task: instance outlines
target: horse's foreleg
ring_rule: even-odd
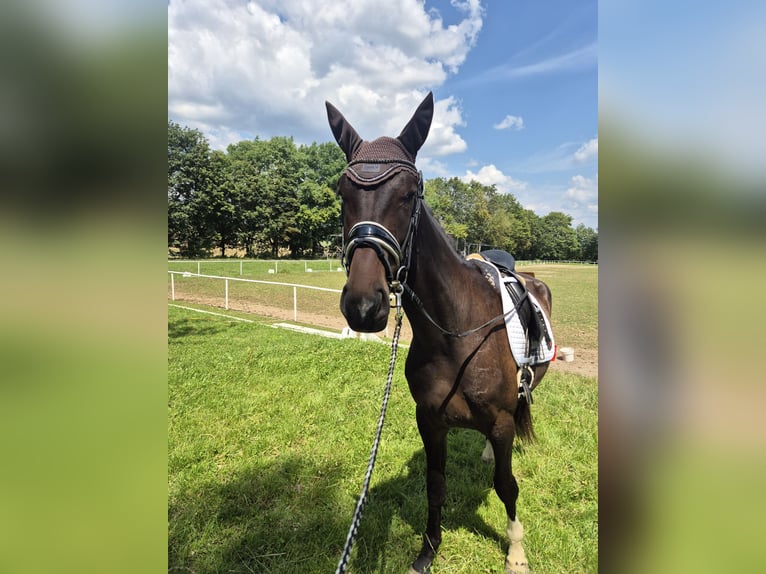
[[[428,416],[424,410],[418,407],[416,412],[418,426],[424,446],[427,462],[427,476],[426,480],[428,501],[428,520],[422,548],[419,555],[410,568],[410,574],[421,574],[429,571],[437,550],[441,542],[441,511],[446,495],[445,467],[446,463],[446,442],[447,430],[446,426]]]
[[[509,547],[505,564],[505,571],[509,574],[527,574],[529,571],[527,559],[522,545],[523,533],[523,528],[516,514],[516,503],[519,491],[517,483],[512,473],[511,460],[512,447],[514,435],[513,418],[509,417],[509,421],[498,421],[490,439],[493,448],[495,459],[494,488],[506,508],[508,520],[506,531],[509,539]]]

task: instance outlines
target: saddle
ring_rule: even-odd
[[[492,249],[490,250],[484,250],[479,253],[479,256],[485,260],[494,264],[502,273],[506,274],[515,273],[515,258],[509,253],[505,251],[496,249]]]
[[[529,365],[550,361],[555,353],[550,325],[543,313],[540,304],[527,289],[525,279],[515,271],[515,259],[510,253],[500,250],[492,249],[469,255],[468,259],[476,260],[492,269],[484,271],[488,281],[500,290],[499,282],[504,286],[508,296],[503,296],[503,311],[508,314],[512,307],[516,309],[516,313],[511,313],[506,319],[506,328],[508,332],[511,349],[518,363]],[[495,272],[499,277],[492,277]]]

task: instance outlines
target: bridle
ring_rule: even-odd
[[[370,248],[375,251],[384,268],[389,289],[395,293],[401,294],[403,286],[406,282],[410,268],[412,249],[420,215],[424,194],[423,173],[417,169],[414,163],[399,159],[393,160],[357,160],[349,163],[346,169],[356,173],[353,168],[361,164],[360,172],[364,172],[365,164],[390,164],[389,172],[395,168],[403,168],[418,176],[417,193],[414,194],[411,214],[407,232],[401,245],[394,235],[385,226],[373,221],[361,221],[352,226],[348,233],[343,233],[342,262],[348,276],[353,256],[357,248]]]
[[[385,226],[373,221],[361,221],[352,226],[347,235],[343,232],[342,263],[348,276],[350,272],[351,263],[355,250],[363,247],[373,249],[384,267],[390,292],[394,295],[397,314],[401,313],[401,296],[405,291],[414,304],[431,324],[445,336],[453,338],[463,338],[474,334],[504,319],[511,314],[517,312],[527,295],[526,291],[520,300],[508,311],[492,318],[477,327],[462,332],[450,331],[441,326],[427,311],[422,301],[407,283],[415,234],[418,224],[424,196],[424,186],[422,172],[417,169],[414,163],[399,159],[389,160],[356,160],[349,163],[347,167],[355,176],[354,180],[365,180],[353,168],[358,165],[362,165],[360,172],[364,172],[364,164],[372,164],[378,168],[382,164],[391,164],[383,176],[377,176],[376,181],[386,180],[385,174],[397,168],[404,168],[412,173],[416,173],[418,178],[418,190],[414,195],[411,216],[405,239],[401,245],[396,238]],[[394,266],[390,264],[389,257],[394,260]],[[340,217],[343,223],[343,207]]]

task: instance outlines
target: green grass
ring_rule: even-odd
[[[532,271],[551,288],[553,303],[552,327],[559,346],[572,346],[581,349],[598,349],[598,265],[519,265],[519,271]],[[316,272],[305,273],[303,261],[280,261],[278,274],[269,274],[268,269],[273,267],[273,262],[248,260],[243,262],[243,278],[299,284],[341,290],[345,282],[345,273],[316,271],[326,265],[328,261],[314,261],[307,264]],[[292,287],[230,282],[229,289],[230,301],[245,302],[293,311]],[[224,281],[175,275],[176,298],[182,299],[186,296],[200,295],[219,306],[224,307]],[[298,290],[298,307],[299,321],[301,313],[340,315],[337,294],[303,289]],[[239,260],[201,261],[202,274],[239,277]],[[196,273],[196,262],[169,262],[168,269],[174,271],[185,271]],[[168,293],[170,293],[170,281],[168,277]]]
[[[336,567],[363,479],[378,414],[390,350],[385,346],[349,340],[338,341],[277,330],[263,324],[244,324],[169,307],[168,503],[169,571],[203,573],[254,572],[275,573],[332,572]],[[525,545],[534,573],[596,572],[597,548],[597,380],[550,371],[536,393],[534,411],[538,442],[514,450],[514,471],[520,486],[519,515],[526,529]],[[414,407],[402,372],[406,350],[401,350],[371,491],[348,572],[403,572],[418,552],[426,518],[425,459],[414,419]],[[450,432],[447,476],[449,493],[443,519],[444,538],[433,573],[502,573],[505,548],[505,510],[492,489],[492,468],[479,461],[484,439],[477,433],[460,430]]]
[[[586,349],[598,349],[598,265],[562,265],[519,266],[519,271],[533,271],[537,277],[548,285],[552,293],[552,327],[559,346],[565,345]]]
[[[293,281],[291,276],[308,274],[305,269],[310,268],[314,274],[323,275],[331,274],[345,275],[336,271],[341,265],[340,260],[336,259],[307,260],[275,260],[237,259],[199,260],[199,273],[206,275],[213,275],[261,279],[269,278],[276,281]],[[189,260],[168,260],[168,270],[186,272],[197,273],[198,267],[198,262]],[[275,271],[275,273],[269,273],[269,269]]]

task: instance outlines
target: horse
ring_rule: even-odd
[[[410,574],[428,572],[441,542],[441,510],[446,497],[445,463],[448,428],[454,427],[474,429],[487,437],[484,459],[494,457],[494,489],[506,508],[509,546],[505,562],[505,571],[514,574],[528,573],[528,563],[522,543],[524,532],[515,507],[519,489],[510,464],[514,437],[532,440],[534,435],[530,410],[531,391],[545,374],[549,362],[521,366],[510,350],[498,288],[490,282],[483,265],[458,253],[424,201],[422,172],[414,165],[417,154],[429,134],[434,108],[433,94],[429,92],[397,138],[383,137],[365,142],[337,108],[326,101],[327,116],[333,136],[349,162],[338,183],[343,231],[343,262],[348,276],[340,297],[340,308],[351,330],[362,332],[379,332],[386,327],[391,307],[390,296],[400,303],[410,323],[413,335],[405,366],[405,374],[414,403],[417,425],[424,447],[427,465],[426,482],[428,517],[421,550],[409,569]],[[518,273],[528,292],[535,296],[548,319],[551,311],[551,293],[547,286],[533,275]],[[529,394],[521,393],[519,381],[525,372],[531,380]],[[517,312],[531,314],[524,305]]]

